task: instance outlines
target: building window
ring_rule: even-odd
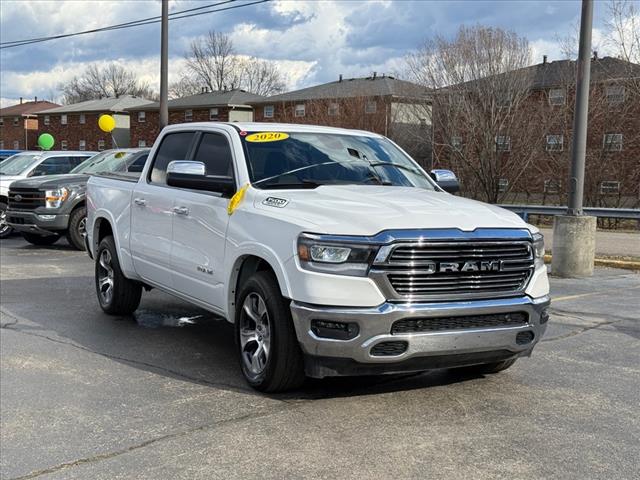
[[[43,121],[44,125],[48,126],[49,124],[50,126],[50,117],[49,115],[45,115]]]
[[[554,152],[563,151],[563,135],[557,135],[546,135],[546,151],[552,151]]]
[[[13,149],[15,150],[19,150],[20,148],[19,141],[14,141],[13,144]]]
[[[337,116],[339,113],[339,107],[338,103],[330,103],[328,109],[328,115],[331,116]]]
[[[80,114],[79,117],[79,124],[85,124],[86,122],[86,118],[85,114]]]
[[[497,135],[499,136],[496,136],[496,151],[501,152],[509,152],[511,149],[511,143],[510,136],[501,135]]]
[[[19,117],[14,117],[13,121],[13,125],[16,126],[20,125],[19,124]]]
[[[98,141],[98,151],[103,151],[105,148],[105,140],[101,139],[99,140]]]
[[[67,125],[68,121],[67,119],[67,115],[66,114],[62,114],[64,115],[61,115],[61,125]]]
[[[266,118],[273,118],[274,116],[274,106],[272,105],[268,105],[263,108],[263,117]]]
[[[451,139],[451,145],[454,151],[461,151],[463,145],[462,141],[462,137],[458,136],[452,136]]]
[[[561,88],[554,89],[549,89],[549,104],[551,105],[558,106],[565,105],[566,100],[565,89]]]
[[[498,190],[501,194],[502,193],[506,192],[509,185],[509,181],[508,179],[500,178],[498,181]]]
[[[305,104],[297,104],[295,107],[295,117],[304,117],[306,112]]]
[[[86,149],[86,141],[84,140],[80,140],[79,143],[79,150],[81,151],[85,151]]]
[[[510,108],[512,103],[511,92],[507,91],[502,91],[497,93],[496,103],[499,108]]]
[[[377,102],[375,101],[367,101],[365,105],[365,113],[368,114],[372,114],[376,113],[377,109]]]
[[[67,141],[61,141],[60,146],[61,146],[61,150],[67,150]]]
[[[562,184],[558,181],[553,179],[548,179],[544,181],[544,193],[551,194],[555,194],[559,193],[561,185]]]
[[[603,140],[603,147],[605,151],[621,151],[623,146],[623,134],[605,134]]]
[[[0,140],[0,150],[4,149],[4,141],[2,140]]]
[[[4,118],[0,117],[0,126],[4,126]]]
[[[184,120],[185,122],[189,122],[193,120],[193,112],[190,108],[189,110],[185,110],[184,115]]]
[[[144,111],[139,111],[138,114],[137,119],[138,117],[138,123],[145,123],[146,121],[146,112]]]
[[[624,103],[625,97],[625,87],[621,85],[610,85],[605,87],[605,92],[606,98],[609,105],[615,105]]]
[[[611,194],[619,194],[620,190],[620,182],[618,181],[604,181],[600,183],[600,193],[604,195]]]
[[[138,147],[142,148],[145,147],[146,147],[146,141],[144,140],[139,140],[138,143]]]
[[[209,119],[212,120],[218,120],[219,116],[219,109],[217,108],[210,108],[209,111]]]

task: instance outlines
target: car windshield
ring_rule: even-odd
[[[433,184],[422,170],[405,154],[387,139],[358,135],[349,135],[326,133],[243,132],[244,143],[252,185],[257,188],[267,189],[280,188],[314,188],[321,185],[342,185],[346,184],[400,186],[415,187],[434,190]]]
[[[0,175],[19,175],[29,168],[40,155],[41,154],[36,153],[34,154],[16,154],[2,162],[0,166]]]
[[[91,174],[109,172],[123,172],[127,170],[127,166],[130,161],[132,156],[139,152],[127,151],[106,151],[89,158],[73,169],[70,173],[76,173]]]

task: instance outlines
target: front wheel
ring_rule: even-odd
[[[236,334],[242,371],[248,383],[255,389],[265,392],[279,392],[294,389],[302,384],[305,378],[302,353],[297,340],[288,302],[282,297],[275,274],[265,271],[260,271],[252,275],[241,288],[238,298],[235,322],[236,326]]]
[[[0,202],[0,239],[8,237],[12,233],[13,229],[7,222],[7,218],[6,213],[8,206],[6,202]]]
[[[47,236],[29,233],[23,232],[22,233],[23,238],[28,242],[34,245],[41,246],[48,246],[52,245],[58,241],[60,237],[59,235],[47,235]]]
[[[87,216],[86,207],[82,206],[74,210],[70,216],[67,234],[67,239],[72,246],[78,250],[84,251],[85,249],[84,238],[86,234],[86,228]]]
[[[105,313],[112,315],[128,315],[134,312],[139,305],[141,299],[142,287],[140,283],[130,280],[124,276],[119,265],[115,243],[112,236],[106,236],[100,243],[96,252],[95,273],[95,283],[97,295],[100,306]]]

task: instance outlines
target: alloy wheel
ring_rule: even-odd
[[[245,299],[242,308],[240,319],[240,343],[242,360],[246,369],[254,375],[260,375],[265,369],[269,358],[271,343],[271,331],[269,315],[267,310],[265,301],[261,295],[255,292],[251,292]]]
[[[100,253],[99,262],[98,287],[100,295],[104,304],[106,305],[110,304],[113,297],[114,279],[114,273],[112,263],[112,257],[109,249],[105,249]]]

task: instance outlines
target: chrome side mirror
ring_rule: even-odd
[[[167,167],[167,174],[174,173],[172,174],[189,175],[200,175],[202,176],[206,174],[205,164],[202,162],[182,160],[176,160],[169,163]]]
[[[430,172],[431,176],[435,181],[439,187],[446,191],[450,193],[454,193],[459,191],[460,187],[459,182],[456,176],[452,171],[443,169],[435,169]]]

